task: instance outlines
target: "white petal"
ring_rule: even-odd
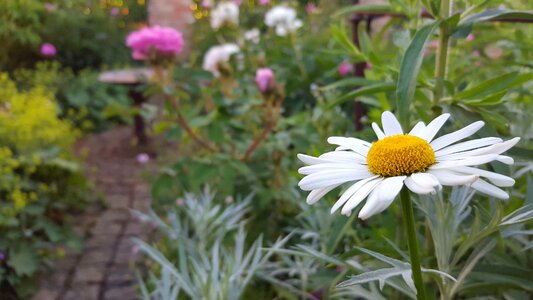
[[[498,155],[493,154],[489,154],[487,155],[483,155],[470,157],[466,157],[461,159],[439,162],[430,167],[430,169],[438,169],[449,168],[459,166],[471,166],[478,165],[490,162],[495,160],[498,156]]]
[[[514,164],[514,159],[511,157],[503,155],[499,155],[496,159],[496,160],[505,164],[510,165]]]
[[[439,170],[429,170],[428,172],[436,177],[442,185],[450,186],[467,185],[472,183],[477,180],[480,176],[467,174],[462,174],[444,169]]]
[[[357,153],[361,155],[366,157],[367,154],[371,145],[370,143],[355,138],[337,137],[330,137],[327,139],[328,143],[332,144],[339,145],[348,149],[352,150]]]
[[[404,184],[414,193],[423,195],[433,193],[435,192],[435,189],[431,187],[422,186],[417,183],[413,180],[411,176],[409,176],[404,180]]]
[[[419,136],[429,142],[433,139],[438,132],[450,116],[450,114],[446,113],[445,113],[436,118],[428,124],[424,131]]]
[[[366,158],[359,154],[355,152],[351,151],[334,151],[330,152],[327,152],[319,156],[319,158],[327,160],[338,163],[361,164],[366,164]]]
[[[320,159],[316,157],[311,156],[304,154],[297,154],[297,158],[304,163],[310,165],[318,164],[326,162],[326,160]]]
[[[354,184],[347,189],[336,202],[331,209],[331,214],[332,214],[346,202],[356,192],[364,185],[368,182],[377,178],[378,176],[376,175],[359,181]]]
[[[301,174],[307,175],[312,174],[318,172],[332,170],[340,170],[338,169],[347,170],[347,169],[354,170],[368,170],[368,169],[367,165],[354,164],[336,163],[318,163],[320,164],[316,164],[299,168],[298,172]]]
[[[358,217],[363,220],[365,220],[376,214],[380,213],[388,207],[389,207],[398,194],[402,188],[404,184],[403,183],[407,176],[398,176],[396,177],[392,177],[386,178],[376,187],[359,213]],[[373,195],[377,194],[377,196]]]
[[[484,126],[485,123],[482,121],[477,121],[461,129],[451,133],[442,136],[434,140],[430,144],[435,152],[436,151],[472,135]]]
[[[334,186],[327,187],[325,188],[312,190],[308,195],[306,200],[307,204],[311,205],[315,203],[328,193],[335,188],[339,186],[340,185],[332,185]]]
[[[472,140],[453,145],[437,151],[436,150],[435,154],[437,158],[445,155],[473,149],[479,148],[498,143],[503,142],[503,140],[499,138],[493,137],[484,138]]]
[[[471,186],[474,189],[484,194],[497,198],[504,200],[508,199],[509,195],[504,191],[496,186],[492,185],[481,179],[476,180]]]
[[[463,152],[457,153],[441,156],[438,159],[438,161],[450,160],[455,159],[460,159],[468,157],[491,154],[500,154],[508,150],[516,144],[521,138],[513,138],[513,139],[500,143],[485,147]],[[503,158],[504,161],[510,161],[507,159]]]
[[[315,173],[308,175],[302,179],[299,183],[300,188],[303,190],[308,190],[308,191],[316,189],[323,188],[348,182],[363,179],[374,175],[368,171],[362,170],[363,171],[349,170],[331,170],[329,171],[324,171]]]
[[[426,127],[424,122],[420,121],[415,125],[409,133],[409,135],[416,136],[420,136],[420,134],[424,131]]]
[[[428,188],[432,188],[439,187],[440,185],[439,180],[433,175],[428,173],[424,173],[420,172],[421,173],[415,173],[410,175],[411,178],[419,185]]]
[[[385,135],[379,126],[374,122],[373,124],[372,122],[372,127],[378,138],[380,140],[386,137],[385,136]]]
[[[342,214],[345,214],[349,212],[363,201],[372,190],[376,187],[378,183],[382,181],[383,180],[382,176],[368,182],[361,187],[361,188],[357,190],[343,207],[341,211]]]
[[[386,111],[382,113],[382,124],[385,135],[388,136],[394,135],[403,134],[403,131],[400,124],[392,112]]]
[[[477,175],[480,176],[485,177],[494,184],[498,186],[505,187],[509,187],[514,185],[515,181],[513,178],[497,173],[481,169],[470,167],[456,167],[451,169],[452,171],[456,171],[464,173]]]

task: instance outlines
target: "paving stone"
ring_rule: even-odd
[[[63,296],[60,300],[97,300],[99,294],[100,288],[100,284],[76,284],[71,287]]]
[[[83,251],[88,251],[94,249],[98,249],[102,248],[107,249],[113,249],[116,243],[119,236],[118,232],[117,234],[113,235],[106,234],[102,235],[95,235],[85,242],[85,250]]]
[[[106,201],[110,208],[125,208],[130,207],[130,197],[128,192],[128,194],[124,194],[120,193],[122,194],[116,195],[108,196]]]
[[[137,300],[141,298],[137,295],[137,294],[133,285],[129,285],[131,286],[126,286],[114,288],[105,291],[104,296],[104,300]]]
[[[59,298],[61,288],[40,288],[36,294],[32,297],[31,296],[30,300],[55,300]]]
[[[122,224],[112,223],[101,220],[99,220],[95,226],[91,229],[91,234],[95,236],[100,235],[109,235],[118,236],[120,233],[122,229]]]
[[[129,284],[134,283],[135,278],[134,273],[129,266],[125,265],[121,265],[113,264],[107,271],[106,286],[115,286]]]
[[[107,248],[96,248],[90,251],[88,251],[82,256],[80,261],[79,261],[78,265],[84,266],[97,265],[104,265],[111,261],[113,254],[113,249],[114,248],[111,247]]]
[[[130,217],[131,215],[130,211],[126,208],[118,208],[114,209],[110,209],[101,214],[100,220],[101,222],[120,223],[127,221]]]
[[[85,266],[79,265],[74,276],[74,285],[80,284],[95,283],[99,283],[103,281],[105,270],[105,266],[99,266],[93,265]]]

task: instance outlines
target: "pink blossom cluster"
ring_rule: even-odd
[[[152,51],[155,51],[157,55],[168,56],[174,56],[180,53],[183,48],[184,42],[182,34],[178,31],[170,27],[164,27],[155,25],[157,26],[146,27],[130,33],[127,38],[126,42],[127,46],[133,50],[132,57],[138,60],[145,60],[149,58]]]
[[[56,55],[57,53],[57,51],[54,45],[50,43],[43,43],[41,46],[40,51],[41,55],[45,56],[46,57],[52,57]]]

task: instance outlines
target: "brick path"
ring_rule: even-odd
[[[43,275],[38,293],[31,300],[129,300],[138,299],[135,288],[136,280],[133,268],[137,255],[132,242],[132,237],[145,238],[151,229],[131,216],[130,209],[146,211],[150,204],[148,187],[139,176],[140,172],[148,169],[151,165],[140,165],[136,160],[136,156],[140,151],[131,146],[130,128],[119,128],[102,134],[89,137],[81,141],[77,147],[81,153],[88,149],[86,161],[90,179],[104,198],[105,206],[94,204],[79,217],[79,226],[74,229],[85,238],[84,249],[79,253],[69,253],[55,265],[52,273]]]

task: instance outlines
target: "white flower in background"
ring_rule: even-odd
[[[301,20],[297,19],[296,10],[290,7],[280,5],[274,7],[266,13],[265,18],[265,24],[269,27],[275,27],[276,33],[279,36],[285,36],[296,31],[298,28],[302,27],[303,24]]]
[[[247,41],[249,41],[256,44],[259,43],[260,39],[260,30],[256,28],[252,28],[254,29],[249,30],[244,33],[244,39]]]
[[[434,193],[444,185],[448,186],[467,185],[481,193],[501,199],[506,199],[510,196],[498,187],[508,187],[514,184],[514,179],[500,174],[473,167],[482,164],[497,161],[507,164],[513,164],[513,158],[501,154],[515,145],[520,138],[505,141],[496,137],[482,138],[456,143],[476,133],[485,123],[481,121],[475,122],[461,129],[434,139],[437,134],[450,115],[445,113],[426,125],[420,121],[409,133],[405,134],[395,116],[390,112],[383,112],[382,117],[383,132],[375,122],[372,126],[379,140],[372,144],[356,138],[346,137],[330,137],[327,142],[340,146],[334,151],[325,153],[318,157],[299,154],[298,158],[309,166],[300,168],[299,173],[307,175],[298,184],[304,190],[311,191],[307,198],[307,204],[313,204],[326,194],[343,183],[354,182],[341,196],[330,210],[332,214],[342,206],[341,214],[349,215],[366,197],[366,202],[360,211],[358,217],[364,220],[386,209],[393,201],[404,185],[413,192],[419,194],[427,194]],[[489,183],[479,177],[487,178]]]
[[[231,56],[239,52],[240,51],[239,47],[235,44],[228,43],[230,44],[226,44],[214,46],[209,49],[204,56],[203,65],[203,69],[212,72],[216,77],[220,77],[219,66],[220,63],[228,62]]]
[[[220,2],[211,12],[211,27],[214,29],[218,29],[225,25],[238,25],[239,21],[239,6],[232,2]]]

